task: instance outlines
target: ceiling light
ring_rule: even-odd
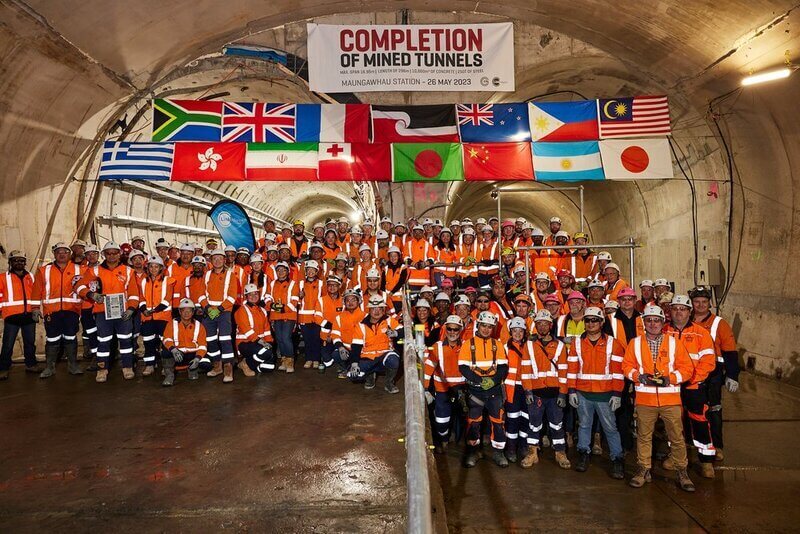
[[[752,75],[745,77],[741,82],[743,86],[748,86],[766,82],[772,81],[789,77],[793,70],[787,66],[783,68]]]

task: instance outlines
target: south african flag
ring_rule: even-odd
[[[221,141],[221,129],[223,101],[204,101],[153,99],[152,140],[157,142],[170,141]]]

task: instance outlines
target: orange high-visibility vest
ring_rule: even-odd
[[[131,280],[135,277],[133,269],[120,263],[113,269],[109,269],[105,261],[104,262],[87,270],[79,281],[76,291],[82,298],[86,298],[89,292],[99,292],[104,295],[118,294],[122,294],[127,302],[127,290]],[[105,313],[105,303],[93,303],[93,313]]]
[[[38,302],[33,297],[33,288],[35,280],[32,274],[26,271],[21,278],[9,271],[0,276],[0,316],[7,317],[24,313],[30,313]]]
[[[235,321],[237,329],[235,340],[237,345],[242,342],[256,342],[261,339],[269,342],[273,342],[267,310],[263,306],[246,303],[235,312]]]
[[[622,363],[625,351],[620,343],[613,338],[603,334],[594,345],[584,333],[571,343],[568,355],[568,365],[567,384],[570,391],[574,390],[595,393],[602,393],[609,392],[621,394],[624,384],[624,377],[622,373]]]
[[[69,261],[63,270],[59,268],[57,264],[53,262],[38,269],[36,274],[31,297],[34,302],[33,309],[40,309],[45,316],[57,311],[68,311],[79,314],[81,310],[82,299],[74,292],[74,283],[80,279],[81,275],[79,266]]]
[[[432,379],[433,380],[435,391],[440,392],[446,392],[451,388],[463,384],[465,380],[458,367],[458,361],[462,343],[458,342],[455,346],[451,346],[447,341],[438,341],[430,348],[424,361],[424,389],[428,390]]]
[[[168,322],[163,335],[162,340],[163,345],[168,351],[176,347],[183,352],[193,354],[198,357],[206,356],[207,350],[206,330],[198,320],[191,319],[188,324],[184,324],[183,321],[173,320]]]
[[[671,336],[665,335],[660,346],[655,362],[645,336],[636,337],[628,344],[623,362],[623,374],[635,384],[635,404],[654,407],[669,406],[678,406],[682,404],[680,395],[681,389],[681,384],[690,378],[694,370],[692,361],[683,343]],[[655,375],[657,369],[661,375],[669,377],[669,385],[661,387],[639,384],[639,375],[645,373]]]

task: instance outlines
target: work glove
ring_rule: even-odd
[[[264,348],[271,350],[272,346],[269,342],[264,339],[258,339],[257,343]]]
[[[350,356],[349,353],[345,347],[340,347],[338,350],[339,356],[341,360],[343,362],[348,360]]]
[[[189,362],[188,369],[192,371],[198,369],[200,362],[200,358],[196,357],[195,357]]]
[[[209,307],[206,312],[206,315],[209,319],[214,320],[219,317],[220,313],[217,307]]]
[[[557,406],[563,409],[567,406],[567,398],[566,394],[559,394],[557,399],[556,402]]]
[[[387,337],[390,339],[394,339],[398,337],[398,333],[396,330],[392,329],[388,329],[387,332]]]
[[[609,401],[608,403],[610,407],[612,412],[616,411],[617,410],[621,407],[621,398],[617,396],[612,396]]]
[[[669,386],[670,384],[669,376],[667,375],[663,375],[659,377],[654,377],[651,379],[654,384],[661,387]]]
[[[638,382],[643,385],[656,385],[653,381],[653,376],[652,374],[644,373],[640,373],[638,377]]]
[[[94,302],[99,304],[104,302],[104,295],[98,292],[94,292],[90,294],[91,301],[92,299]]]
[[[301,300],[303,300],[305,296],[305,292],[304,291],[300,291],[298,295],[298,298]]]
[[[43,316],[41,311],[37,309],[33,311],[31,315],[32,319],[35,323],[39,323],[41,320]]]
[[[489,377],[483,377],[480,384],[481,389],[485,391],[490,389],[494,387],[496,384],[493,378]]]
[[[734,393],[737,392],[739,385],[738,381],[734,380],[730,378],[726,378],[725,381],[725,385],[727,389],[730,393]]]
[[[573,408],[577,408],[579,404],[579,399],[577,393],[570,393],[569,396],[569,403]]]
[[[182,363],[184,358],[184,356],[183,352],[178,349],[177,347],[173,347],[170,351],[176,363]]]
[[[271,306],[271,310],[279,313],[282,312],[284,307],[283,304],[277,303],[278,302],[273,302]]]
[[[354,379],[362,377],[363,375],[358,364],[358,363],[353,362],[355,363],[352,363],[348,372],[348,376],[349,378]]]
[[[433,393],[432,395],[429,391],[425,391],[424,394],[426,402],[429,405],[433,403],[435,399]]]
[[[124,313],[122,314],[121,319],[121,320],[126,321],[130,321],[133,316],[135,312],[133,309],[126,309]]]
[[[415,267],[416,269],[420,269],[420,270],[425,268],[425,263],[422,261],[418,261],[417,263],[416,261]]]
[[[202,318],[204,316],[204,312],[203,308],[198,306],[195,309],[194,315],[198,318]]]
[[[534,396],[532,391],[525,391],[525,399],[526,405],[532,405],[534,402]]]

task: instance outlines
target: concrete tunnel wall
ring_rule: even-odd
[[[663,92],[670,94],[675,141],[683,166],[695,183],[698,218],[698,268],[694,268],[690,187],[676,166],[674,181],[587,184],[585,217],[594,242],[617,242],[632,236],[647,246],[637,253],[637,278],[664,276],[674,280],[680,292],[704,279],[708,257],[727,261],[729,185],[726,153],[707,108],[709,101],[735,88],[742,73],[780,65],[785,49],[795,53],[797,14],[788,2],[728,2],[714,9],[662,2],[654,9],[644,5],[617,6],[611,18],[603,1],[522,3],[433,2],[405,2],[409,22],[478,22],[509,18],[515,22],[517,90],[514,94],[470,93],[375,93],[358,95],[363,101],[377,103],[517,101],[556,91],[576,91],[588,97]],[[111,199],[110,190],[69,179],[91,162],[81,161],[93,141],[102,139],[121,111],[146,100],[151,93],[219,81],[220,69],[178,71],[202,55],[218,52],[223,44],[234,41],[274,46],[305,57],[305,19],[334,23],[397,23],[403,18],[396,3],[374,2],[369,13],[347,4],[315,5],[278,1],[268,6],[254,1],[171,3],[146,1],[124,6],[96,1],[55,3],[38,0],[27,3],[12,1],[0,8],[0,140],[3,157],[0,242],[7,251],[18,247],[37,257],[55,240],[71,240],[89,218],[98,237],[112,229],[93,219],[91,209],[97,193],[97,214],[157,214],[165,220],[209,228],[197,211],[139,194]],[[720,102],[714,112],[734,159],[732,268],[738,269],[723,310],[738,332],[744,362],[753,357],[755,370],[800,384],[800,356],[786,334],[800,328],[797,280],[797,198],[795,173],[798,157],[797,78],[748,89]],[[225,185],[223,191],[279,218],[301,217],[311,222],[355,207],[348,184],[324,184],[310,199],[303,184]],[[447,219],[494,214],[495,208],[485,185],[459,184],[418,195],[415,188],[381,185],[381,200],[395,219],[446,204],[427,213]],[[572,232],[579,226],[576,208],[562,193],[509,196],[503,213],[542,222],[559,212]],[[283,73],[272,73],[248,84],[256,87],[245,99],[267,96],[286,100],[319,101],[301,82]],[[192,191],[211,201],[216,193]]]

